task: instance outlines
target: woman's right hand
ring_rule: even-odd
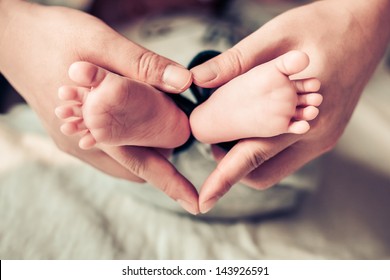
[[[29,104],[40,117],[46,129],[60,149],[113,176],[139,182],[147,181],[163,191],[169,196],[180,203],[190,213],[198,213],[198,195],[192,184],[179,173],[163,155],[170,151],[158,151],[152,148],[130,146],[116,147],[103,146],[87,151],[81,150],[78,146],[78,137],[65,137],[60,131],[61,122],[54,116],[54,110],[59,104],[57,90],[61,85],[72,84],[67,74],[69,66],[76,61],[87,61],[124,76],[144,82],[168,93],[179,93],[188,88],[192,80],[191,73],[180,65],[143,48],[120,35],[97,18],[82,12],[62,7],[49,7],[16,0],[0,0],[0,71]]]
[[[276,184],[282,179],[296,171],[305,164],[333,148],[342,134],[353,112],[363,90],[383,55],[390,38],[390,18],[388,14],[390,7],[390,0],[373,0],[369,2],[362,0],[328,0],[315,2],[288,11],[271,20],[256,31],[222,54],[192,69],[195,83],[199,86],[207,88],[218,87],[255,67],[273,59],[291,50],[301,50],[310,56],[310,65],[301,73],[294,75],[294,79],[317,77],[321,82],[321,92],[325,102],[321,104],[319,116],[312,122],[310,131],[302,135],[286,134],[270,138],[252,138],[242,140],[227,153],[216,147],[213,149],[215,158],[220,162],[201,188],[199,202],[201,212],[208,212],[215,204],[236,182],[240,181],[255,189],[264,189]],[[223,134],[214,133],[214,142],[225,141]],[[220,104],[210,104],[207,106],[216,106]],[[213,98],[205,102],[213,102]]]

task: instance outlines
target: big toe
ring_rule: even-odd
[[[79,86],[88,87],[95,87],[99,85],[103,81],[106,76],[108,72],[104,69],[94,64],[87,62],[74,62],[70,67],[68,72],[70,79],[77,83]]]
[[[276,59],[276,67],[277,67],[279,71],[288,76],[299,73],[300,72],[306,68],[309,64],[309,58],[307,54],[301,51],[295,50],[293,50],[277,58]]]

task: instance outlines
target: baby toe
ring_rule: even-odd
[[[82,116],[82,111],[80,106],[78,105],[64,105],[56,108],[55,111],[56,116],[60,119],[66,119],[74,117],[79,118],[83,117]]]
[[[108,71],[91,63],[85,62],[74,62],[70,67],[68,73],[71,80],[72,80],[80,86],[89,88],[93,87],[97,87],[104,79],[107,75]]]
[[[308,79],[298,80],[294,80],[293,82],[298,92],[303,93],[307,93],[320,91],[321,83],[318,79],[314,78],[310,78]]]
[[[297,108],[296,112],[294,116],[294,119],[299,120],[304,120],[309,121],[315,119],[318,115],[319,113],[319,109],[316,107],[312,106],[308,106],[308,107],[301,108]]]
[[[86,130],[87,129],[84,122],[81,120],[77,120],[69,122],[68,122],[64,124],[60,127],[61,132],[65,135],[70,136],[81,132]]]
[[[301,121],[295,121],[291,122],[288,128],[288,133],[299,134],[303,134],[307,132],[310,128],[310,126],[308,122],[303,120],[299,120]]]
[[[85,150],[90,149],[95,146],[96,142],[95,138],[92,135],[89,131],[84,135],[83,135],[79,142],[79,146],[80,148]]]
[[[314,106],[318,107],[322,102],[323,101],[323,97],[321,94],[317,93],[310,93],[308,94],[302,94],[298,96],[298,106]]]
[[[84,102],[87,95],[90,90],[89,88],[72,86],[63,86],[59,88],[58,92],[58,96],[60,100],[67,101],[73,101],[82,103]]]

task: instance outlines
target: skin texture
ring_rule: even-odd
[[[320,114],[311,124],[311,130],[303,135],[283,135],[265,139],[257,138],[242,140],[227,154],[215,146],[213,150],[219,164],[203,185],[199,195],[200,212],[208,212],[219,199],[230,189],[232,185],[240,180],[251,187],[261,190],[270,187],[311,160],[332,149],[343,132],[352,114],[364,87],[368,81],[382,56],[389,40],[390,35],[388,11],[390,10],[390,1],[386,0],[366,1],[362,0],[356,1],[338,1],[329,0],[317,2],[291,10],[275,18],[232,48],[214,59],[192,69],[195,83],[203,87],[218,87],[237,76],[292,49],[297,49],[309,54],[311,65],[295,78],[316,77],[321,81],[321,90],[324,100],[320,107]]]
[[[65,121],[60,130],[66,135],[82,134],[78,145],[84,149],[89,149],[100,143],[113,146],[132,145],[137,146],[142,145],[151,147],[172,148],[182,145],[189,138],[190,130],[187,119],[183,112],[176,110],[176,104],[165,94],[146,84],[120,76],[88,62],[77,62],[70,65],[69,76],[79,86],[64,86],[59,89],[59,97],[65,104],[56,108],[56,115]],[[319,93],[309,93],[319,90],[320,82],[315,78],[291,81],[289,76],[300,72],[309,65],[309,59],[304,52],[292,51],[272,61],[256,67],[217,90],[210,98],[217,99],[198,106],[191,115],[191,128],[195,136],[202,142],[212,141],[213,135],[228,130],[225,141],[254,137],[269,137],[285,133],[303,134],[309,130],[309,120],[313,120],[318,114],[317,106],[321,105],[322,97]],[[230,119],[218,118],[225,115],[217,109],[228,110]],[[162,104],[168,106],[163,110],[154,110]],[[233,126],[235,130],[225,129],[226,125]],[[210,107],[209,104],[217,104],[219,107]]]
[[[291,81],[289,76],[299,73],[309,66],[309,58],[305,53],[298,51],[291,51],[271,61],[253,68],[249,71],[235,78],[216,90],[207,101],[195,108],[190,117],[191,128],[194,135],[199,141],[206,143],[215,143],[255,137],[270,137],[286,133],[304,134],[310,129],[309,121],[315,119],[319,111],[317,107],[322,103],[322,96],[316,92],[320,89],[320,81],[314,78]]]
[[[162,154],[169,154],[169,150],[157,150],[152,148],[129,146],[116,147],[101,145],[87,151],[80,149],[78,144],[80,136],[64,137],[60,130],[61,122],[54,114],[54,110],[60,103],[57,92],[60,85],[71,85],[75,83],[68,77],[68,69],[74,61],[88,61],[116,73],[151,85],[166,92],[177,93],[189,87],[191,80],[191,73],[176,63],[149,51],[127,40],[98,19],[82,12],[60,7],[47,7],[33,4],[23,1],[1,0],[0,5],[0,71],[38,114],[46,129],[60,149],[113,176],[137,182],[147,181],[163,191],[173,199],[177,201],[188,211],[194,214],[198,213],[198,195],[192,184],[179,173]],[[153,109],[167,109],[166,99],[159,99],[160,104]],[[178,108],[174,107],[175,114],[182,116]],[[163,114],[170,114],[173,112],[159,112]]]
[[[217,87],[261,64],[271,60],[293,49],[304,51],[310,58],[310,66],[295,78],[318,77],[322,84],[321,90],[324,100],[320,108],[321,113],[311,124],[311,130],[303,135],[284,135],[263,139],[244,139],[227,154],[215,148],[214,152],[219,165],[203,185],[199,197],[190,182],[180,175],[162,154],[169,153],[151,148],[126,146],[118,147],[109,147],[102,145],[86,151],[78,148],[79,136],[64,137],[60,131],[61,122],[54,115],[54,110],[60,103],[57,96],[57,89],[62,85],[73,85],[67,74],[69,66],[76,61],[87,61],[126,77],[144,82],[167,92],[176,93],[188,88],[191,82],[190,73],[180,81],[174,81],[175,87],[169,86],[176,75],[163,75],[167,66],[175,63],[150,52],[124,38],[99,20],[82,12],[56,7],[45,7],[17,0],[0,0],[0,71],[38,114],[47,130],[60,149],[111,175],[133,181],[148,181],[182,204],[190,213],[207,212],[234,183],[241,180],[252,188],[263,189],[271,186],[309,161],[333,148],[348,122],[363,89],[383,54],[390,37],[389,0],[331,0],[321,1],[286,12],[274,19],[231,49],[214,59],[192,70],[196,84],[203,87]]]
[[[118,75],[88,62],[75,62],[69,68],[69,77],[79,86],[64,86],[59,89],[59,98],[65,101],[63,105],[56,108],[56,115],[65,121],[60,130],[66,135],[81,134],[79,145],[81,149],[90,149],[98,143],[113,146],[123,146],[127,145],[163,148],[174,148],[185,143],[190,135],[190,129],[187,117],[181,110],[177,110],[176,104],[164,93],[147,84]]]

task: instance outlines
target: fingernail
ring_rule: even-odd
[[[174,65],[169,65],[165,68],[162,79],[164,83],[168,86],[173,88],[177,90],[182,90],[188,87],[192,80],[192,75],[190,71],[188,69]]]
[[[182,207],[187,211],[192,214],[195,215],[199,214],[199,211],[194,209],[193,204],[190,203],[186,201],[178,199],[177,201],[181,206]]]
[[[193,74],[194,80],[201,84],[204,83],[214,80],[217,76],[217,73],[212,69],[211,64],[211,63],[206,64],[208,65],[203,65],[197,66],[191,69],[191,71]]]
[[[213,197],[211,198],[200,205],[200,211],[203,215],[204,214],[210,211],[215,205],[219,199],[218,197]]]

